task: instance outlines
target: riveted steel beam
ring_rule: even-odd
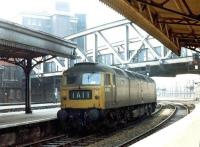
[[[186,3],[184,4],[186,8],[188,8],[189,14],[174,10],[173,8],[169,8],[165,7],[166,2],[164,5],[161,1],[161,3],[153,1],[154,0],[134,0],[132,1],[137,1],[144,4],[153,6],[167,11],[173,13],[186,17],[192,19],[200,21],[199,15],[197,15],[193,14]],[[184,1],[182,2],[184,3]]]
[[[135,31],[138,35],[141,41],[143,41],[143,42],[150,50],[152,54],[156,59],[160,59],[160,57],[156,52],[153,47],[148,40],[144,37],[142,35],[135,27],[133,24],[130,24]]]
[[[124,60],[122,60],[118,53],[117,53],[113,47],[106,38],[101,32],[97,32],[97,35],[101,36],[101,37],[104,41],[110,50],[116,58],[121,64],[124,64],[125,63]]]
[[[90,61],[85,54],[86,53],[83,53],[80,49],[76,48],[76,51],[75,49],[77,56],[79,56],[84,60],[87,62],[89,62]]]
[[[64,39],[69,40],[75,39],[80,37],[88,35],[93,34],[96,32],[105,30],[110,29],[116,27],[123,26],[123,25],[131,23],[130,20],[124,19],[122,20],[117,21],[110,23],[109,23],[102,25],[89,29],[86,30],[78,33],[74,34],[64,37]]]
[[[127,61],[129,57],[129,26],[127,25],[125,25],[125,36],[124,45],[125,43],[124,53],[125,61]]]
[[[176,18],[170,17],[166,17],[164,18],[160,18],[156,21],[159,23],[165,24],[169,24],[184,25],[189,25],[196,26],[200,26],[200,22],[196,20],[193,20],[185,18]]]
[[[96,34],[94,34],[95,41],[95,45],[93,49],[93,62],[97,62],[97,57],[98,43],[98,35]]]

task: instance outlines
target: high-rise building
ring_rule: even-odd
[[[55,5],[55,9],[54,12],[42,12],[38,13],[32,12],[25,12],[21,14],[21,24],[29,28],[38,30],[55,35],[62,38],[63,37],[79,32],[86,29],[86,14],[72,14],[70,11],[70,5],[68,2],[64,1],[56,1]],[[81,50],[85,50],[86,45],[86,41],[84,37],[74,40],[74,41]]]
[[[37,13],[29,12],[25,12],[21,14],[21,24],[29,28],[38,30],[55,35],[62,38],[75,33],[82,31],[86,29],[86,14],[72,14],[70,11],[70,4],[66,1],[56,1],[54,7],[54,11],[50,12],[43,12]],[[72,40],[77,44],[77,46],[80,50],[85,51],[86,45],[86,37],[82,37],[80,38]],[[44,72],[55,72],[56,70],[56,66],[54,62],[46,62],[44,65]],[[59,62],[62,62],[62,58],[60,58]]]

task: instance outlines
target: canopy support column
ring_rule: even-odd
[[[36,58],[29,57],[27,58],[1,58],[0,56],[0,60],[10,63],[14,64],[21,67],[23,69],[25,78],[25,113],[28,114],[32,113],[31,106],[31,85],[30,74],[32,69],[39,64],[52,59],[56,57],[57,56],[42,56],[39,58],[40,57]],[[34,63],[31,62],[34,61]]]
[[[31,92],[30,94],[31,90],[31,86],[30,83],[31,85],[30,79],[30,75],[32,68],[32,59],[26,59],[25,61],[25,65],[23,69],[25,74],[25,113],[28,114],[32,113],[31,106]]]

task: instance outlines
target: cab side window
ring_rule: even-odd
[[[65,74],[62,78],[63,78],[62,81],[62,85],[65,85],[63,86],[67,85],[67,78]]]
[[[107,85],[111,85],[110,76],[110,74],[105,74],[104,77],[104,84]]]

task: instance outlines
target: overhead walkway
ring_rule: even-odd
[[[181,51],[181,46],[192,50],[199,51],[198,49],[200,46],[200,8],[199,10],[200,4],[198,0],[187,1],[185,0],[178,0],[174,1],[170,0],[162,0],[164,1],[156,0],[100,0],[118,12],[123,15],[132,22],[136,24],[165,45],[165,46],[178,55],[180,55]]]
[[[199,59],[197,60],[195,60],[193,56],[185,56],[187,57],[171,58],[170,58],[159,60],[150,61],[137,63],[132,63],[128,65],[129,69],[130,70],[141,73],[142,74],[152,76],[156,76],[171,77],[175,76],[179,74],[199,74],[200,70],[199,71]],[[196,63],[197,61],[198,63]]]
[[[77,54],[83,61],[100,62],[107,64],[115,65],[123,68],[125,67],[133,71],[139,72],[146,75],[153,76],[175,76],[178,74],[191,73],[195,74],[200,72],[199,68],[200,62],[198,53],[194,53],[186,48],[182,49],[182,53],[180,57],[176,56],[172,51],[165,47],[159,42],[154,38],[148,34],[142,33],[140,29],[133,24],[130,20],[124,19],[91,28],[75,34],[70,35],[64,38],[68,40],[73,40],[82,37],[90,37],[90,44],[95,44],[91,47],[89,47],[86,51],[81,53],[77,52]],[[119,36],[118,36],[114,43],[108,34],[115,33],[117,29],[119,34],[124,34]],[[106,58],[105,63],[101,59]],[[79,51],[78,49],[75,51]],[[53,73],[54,75],[57,73]]]
[[[29,29],[16,24],[1,20],[0,21],[0,60],[14,64],[19,66],[23,68],[25,75],[25,102],[26,106],[25,109],[26,113],[31,113],[31,108],[30,103],[31,105],[30,92],[30,78],[29,80],[31,70],[37,65],[43,62],[58,56],[69,58],[74,58],[75,56],[75,51],[76,45],[73,43],[46,33],[41,32],[32,30]],[[34,61],[34,65],[33,63],[32,61]]]
[[[73,34],[69,36],[64,37],[64,39],[69,40],[78,38],[84,36],[96,33],[97,32],[110,29],[116,27],[122,26],[128,24],[129,24],[132,22],[126,19],[122,19],[124,20],[121,20],[109,23],[102,25],[92,28],[86,30],[75,34]]]

